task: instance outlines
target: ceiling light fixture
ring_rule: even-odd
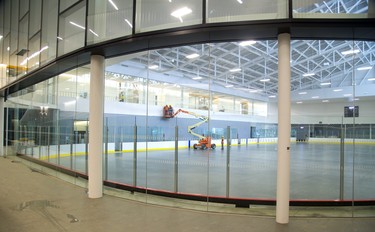
[[[299,104],[302,104],[304,102],[300,101],[295,103]]]
[[[359,53],[360,52],[359,49],[354,49],[356,50],[349,50],[341,52],[343,55],[347,55]]]
[[[0,34],[0,41],[3,37],[2,34],[1,36]]]
[[[241,68],[235,68],[228,71],[232,72],[237,72],[241,71]]]
[[[316,74],[314,73],[306,73],[302,75],[304,76],[302,77],[306,77],[313,76]]]
[[[151,65],[147,67],[152,70],[158,69],[159,66],[157,65]]]
[[[238,3],[243,4],[243,1],[241,0],[237,0]]]
[[[199,80],[203,78],[199,76],[194,77],[191,79],[195,80]]]
[[[276,98],[276,96],[274,95],[270,95],[269,98]]]
[[[320,97],[318,96],[313,96],[312,99],[318,99]]]
[[[61,40],[62,42],[63,38],[58,36],[57,39]]]
[[[75,26],[84,30],[85,30],[85,27],[82,26],[74,22],[70,21],[69,23]]]
[[[267,82],[271,80],[267,78],[266,78],[264,79],[258,80],[262,82]]]
[[[183,22],[182,17],[191,13],[192,13],[192,10],[191,9],[187,7],[182,7],[184,8],[181,8],[172,12],[171,14],[172,16],[177,18],[180,19],[181,22]]]
[[[343,89],[335,89],[332,91],[337,92],[343,91]]]
[[[229,84],[224,87],[228,88],[232,88],[234,86],[231,84]]]
[[[369,78],[368,81],[375,81],[375,78]]]
[[[303,95],[307,94],[307,92],[300,92],[297,94]]]
[[[359,71],[366,70],[370,70],[373,68],[370,66],[366,66],[364,67],[360,67],[356,69]]]
[[[329,102],[329,100],[322,100],[322,102],[327,103],[325,102]]]
[[[328,62],[324,62],[323,65],[326,66],[330,65],[330,63]]]
[[[248,46],[256,44],[256,41],[250,40],[248,41],[244,41],[239,43],[240,46]]]
[[[322,86],[332,85],[331,84],[330,82],[329,82],[324,82],[319,84]]]
[[[188,55],[186,55],[186,58],[191,59],[193,59],[199,57],[199,54],[195,53]]]
[[[347,97],[352,96],[352,94],[345,94],[342,96]]]
[[[108,0],[117,11],[118,9],[118,8],[115,3],[111,0]]]

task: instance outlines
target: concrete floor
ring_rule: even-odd
[[[157,206],[106,195],[99,199],[87,199],[86,189],[66,182],[52,176],[37,171],[33,168],[27,166],[16,159],[10,158],[0,158],[0,232],[15,232],[34,232],[46,231],[51,232],[56,231],[60,232],[71,231],[83,232],[108,231],[114,232],[119,231],[129,231],[156,232],[177,231],[181,232],[188,231],[213,231],[217,232],[226,231],[250,231],[255,232],[262,231],[295,232],[330,231],[351,232],[358,231],[363,232],[374,231],[375,225],[375,218],[297,218],[291,217],[289,224],[285,225],[277,224],[274,217],[264,217],[235,214],[205,212],[168,207]]]

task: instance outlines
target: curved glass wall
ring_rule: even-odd
[[[219,198],[228,200],[239,199],[273,201],[276,197],[277,139],[277,82],[278,76],[277,41],[273,40],[200,44],[154,50],[107,59],[105,71],[105,95],[104,150],[103,157],[105,182],[127,189],[137,189],[152,194],[134,196],[142,201],[153,202],[152,193],[173,194],[209,202]],[[291,201],[330,201],[354,205],[356,201],[374,200],[374,171],[375,127],[373,106],[374,96],[374,71],[371,59],[374,55],[374,43],[366,41],[293,40],[291,55],[292,118],[291,145]],[[63,168],[85,174],[87,170],[88,117],[90,70],[89,65],[65,73],[9,96],[7,103],[7,138],[9,145],[13,144],[18,153],[52,164],[54,169]],[[345,216],[375,216],[372,209],[361,210],[355,207],[345,211]],[[217,204],[206,203],[207,210],[217,210]],[[338,216],[333,212],[326,212],[327,216]],[[171,204],[168,200],[157,204]]]
[[[86,46],[120,38],[126,38],[140,33],[208,24],[215,23],[273,20],[293,18],[322,18],[326,19],[335,18],[343,19],[364,18],[374,18],[375,6],[373,1],[360,0],[344,1],[335,0],[325,1],[287,0],[271,1],[247,1],[235,0],[231,1],[197,0],[192,1],[174,0],[137,0],[134,7],[132,0],[120,1],[113,0],[109,1],[91,0],[87,1],[77,0],[4,0],[0,4],[2,10],[0,28],[0,47],[1,65],[5,67],[6,72],[1,75],[1,86],[5,86],[15,81],[29,72],[55,60],[60,56],[70,53]]]

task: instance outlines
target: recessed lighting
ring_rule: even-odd
[[[237,72],[241,71],[241,68],[235,68],[228,71],[232,72]]]
[[[307,94],[307,92],[300,92],[297,94],[303,95]]]
[[[199,57],[199,54],[195,53],[189,55],[187,55],[186,58],[191,59],[193,59]]]
[[[373,68],[371,66],[368,66],[364,67],[360,67],[356,69],[359,71],[366,70],[370,70]]]
[[[195,80],[199,80],[203,78],[199,76],[194,77],[191,79]]]
[[[156,65],[151,65],[147,68],[154,70],[158,68],[160,66]]]
[[[231,84],[229,84],[224,87],[228,88],[232,88],[234,86]]]
[[[354,49],[356,50],[349,50],[341,52],[343,55],[347,55],[359,53],[360,52],[359,49]]]
[[[314,73],[306,73],[302,75],[304,76],[302,77],[306,77],[313,76],[316,74]]]
[[[241,46],[248,46],[256,44],[256,41],[250,40],[248,41],[243,41],[238,44]]]
[[[318,99],[320,97],[318,96],[312,96],[312,99]]]
[[[332,85],[331,84],[330,82],[329,82],[324,82],[319,84],[322,86]]]
[[[339,92],[344,90],[342,89],[337,89],[333,90],[335,92]]]

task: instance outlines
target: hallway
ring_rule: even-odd
[[[350,232],[359,231],[363,232],[372,231],[375,227],[375,219],[368,218],[291,218],[288,225],[277,224],[274,217],[261,217],[245,215],[216,213],[205,212],[174,208],[158,206],[128,200],[106,195],[100,199],[88,199],[85,189],[44,174],[28,167],[12,158],[0,158],[0,170],[1,175],[0,182],[0,232],[43,231],[75,231],[79,232],[90,231],[129,231],[156,232],[177,231],[181,232],[188,231],[213,231],[217,232],[224,231],[245,231],[290,232],[331,231]]]

